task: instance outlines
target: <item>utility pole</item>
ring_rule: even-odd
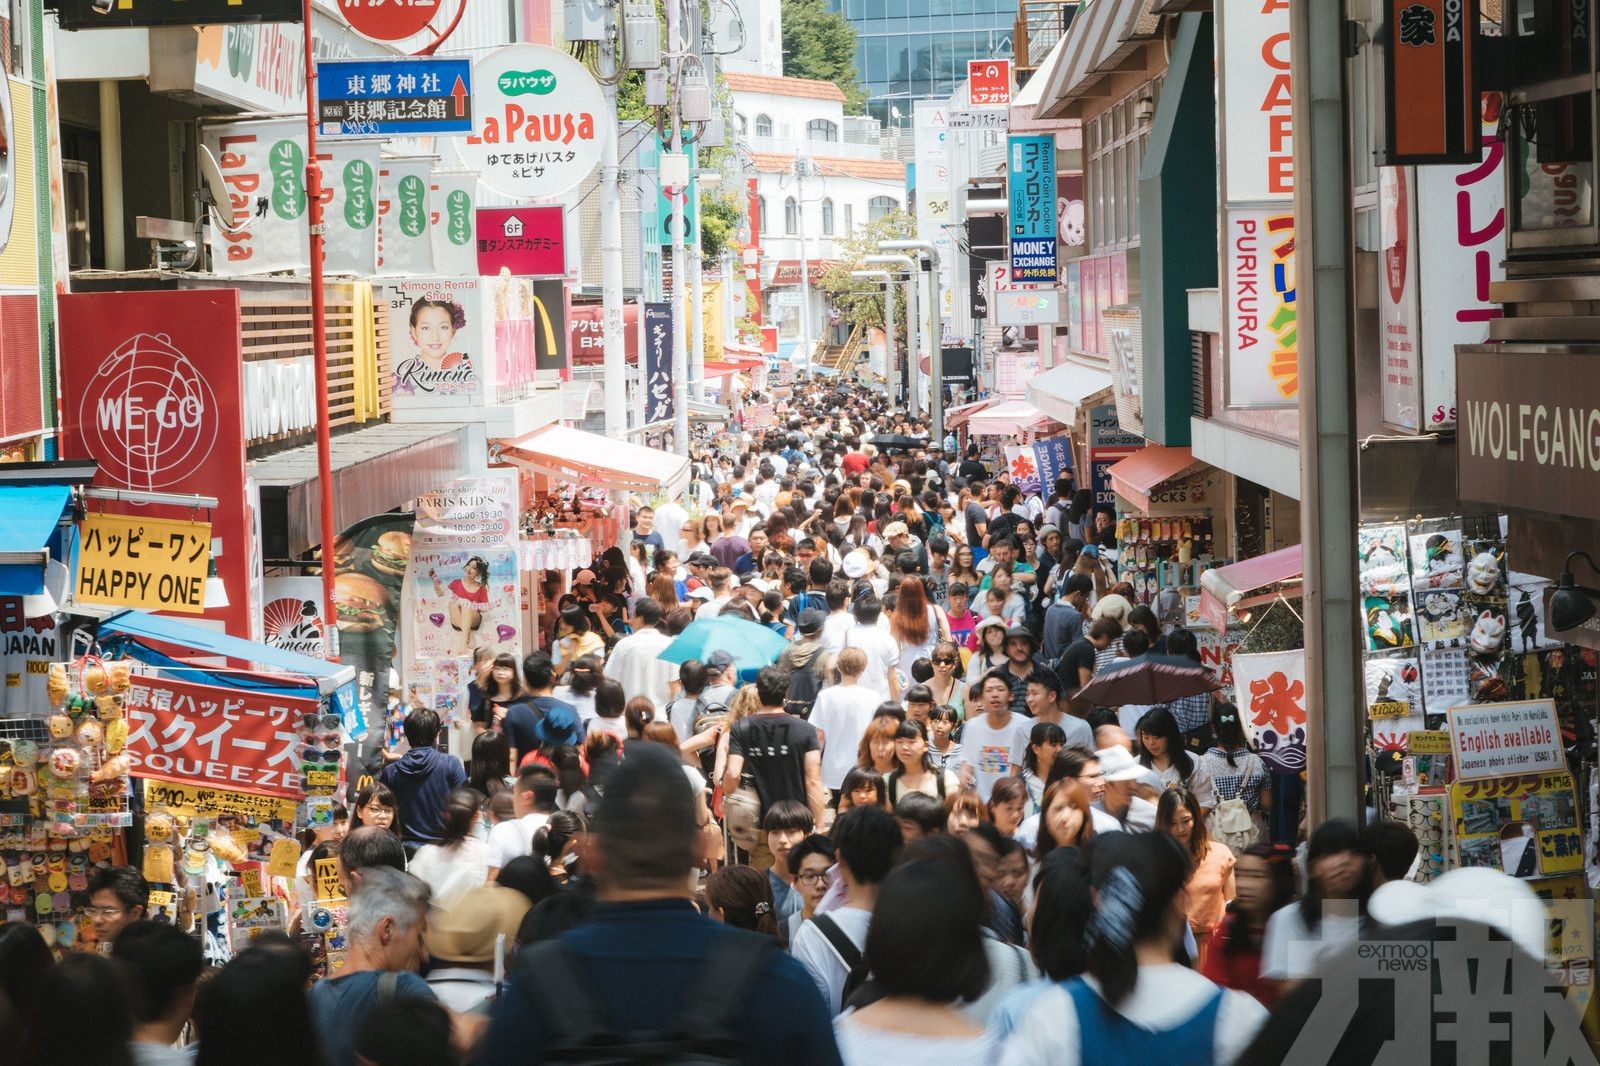
[[[626,352],[622,284],[622,240],[616,78],[622,73],[615,46],[609,38],[601,45],[601,63],[605,64],[607,55],[611,56],[610,69],[599,78],[606,106],[603,120],[606,124],[601,163],[601,222],[603,382],[606,435],[615,439],[625,439],[627,424],[626,381]],[[622,31],[618,25],[618,39]]]
[[[810,329],[811,311],[811,292],[809,274],[809,258],[807,248],[805,202],[805,179],[809,172],[810,160],[807,156],[797,155],[794,165],[797,187],[796,201],[801,273],[802,302],[800,315],[801,337],[801,349],[806,359],[806,377],[809,381],[813,376],[813,346]]]

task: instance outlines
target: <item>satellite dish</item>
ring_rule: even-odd
[[[228,190],[216,158],[203,143],[199,147],[198,166],[202,186],[198,194],[204,212],[209,212],[220,228],[229,233],[237,233],[249,228],[255,220],[253,215],[241,224],[234,224],[231,210],[226,207],[230,201]]]

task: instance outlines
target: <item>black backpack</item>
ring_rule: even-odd
[[[790,675],[789,683],[784,702],[784,711],[804,719],[808,717],[822,686],[822,680],[817,671],[818,664],[827,657],[819,648],[806,667],[793,670]]]
[[[867,983],[870,973],[862,952],[849,938],[838,924],[828,914],[818,914],[810,921],[825,938],[833,952],[845,966],[848,972],[842,989],[840,1007],[850,1004],[855,993]]]
[[[560,941],[547,941],[523,950],[525,971],[535,978],[525,982],[548,1036],[541,1062],[565,1066],[730,1066],[741,1061],[745,1042],[733,1031],[759,978],[768,970],[776,943],[770,937],[730,929],[721,936],[692,983],[680,1013],[669,1030],[658,1032],[626,1032],[614,1024],[599,990],[575,960],[573,951]]]

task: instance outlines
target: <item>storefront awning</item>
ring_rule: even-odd
[[[481,454],[473,461],[466,427],[447,424],[405,424],[385,423],[334,437],[331,443],[335,529],[344,529],[362,519],[401,507],[418,495],[435,490],[481,464]],[[267,559],[296,559],[321,543],[320,495],[315,445],[306,445],[248,463],[248,474],[261,485],[263,552]]]
[[[1110,397],[1112,386],[1111,375],[1105,370],[1076,363],[1067,363],[1055,367],[1026,382],[1026,398],[1042,412],[1069,426],[1073,424],[1081,411],[1105,401]]]
[[[982,436],[1003,436],[1048,433],[1065,428],[1025,399],[1006,400],[973,415],[968,422],[969,434]]]
[[[1113,490],[1144,510],[1151,506],[1150,494],[1159,485],[1188,473],[1205,464],[1195,458],[1188,448],[1149,446],[1107,468]]]
[[[187,648],[196,652],[254,664],[267,671],[308,678],[322,695],[330,695],[357,680],[354,668],[247,640],[205,627],[137,610],[126,610],[103,619],[97,627],[101,636],[120,635],[138,641],[150,641]],[[236,683],[209,678],[184,678],[204,683]],[[202,673],[207,672],[205,667],[196,666],[187,668]],[[170,670],[180,672],[186,667],[180,666]]]
[[[1230,610],[1249,602],[1246,598],[1253,591],[1302,576],[1303,570],[1302,550],[1299,544],[1254,558],[1206,571],[1201,575],[1200,614],[1217,632],[1225,632]]]
[[[945,425],[948,430],[953,430],[965,424],[977,413],[1002,401],[997,397],[991,397],[978,401],[949,408],[945,413]]]
[[[552,477],[621,491],[653,494],[659,491],[673,498],[681,493],[688,479],[689,463],[686,457],[559,425],[550,425],[502,446],[502,454],[505,459]]]
[[[6,556],[6,561],[0,563],[0,595],[25,596],[44,592],[45,557],[46,547],[61,520],[72,491],[69,485],[19,485],[6,487],[0,494],[0,556]]]
[[[1161,18],[1151,11],[1157,0],[1103,0],[1081,8],[1068,28],[1058,61],[1048,73],[1048,82],[1043,86],[1034,118],[1070,117],[1073,102],[1117,64],[1135,52],[1141,39],[1147,39],[1159,31]]]

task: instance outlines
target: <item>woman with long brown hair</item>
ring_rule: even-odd
[[[1088,791],[1074,778],[1058,778],[1046,788],[1042,801],[1036,844],[1036,860],[1041,863],[1054,847],[1080,847],[1095,835]]]
[[[649,596],[662,607],[663,614],[671,611],[679,606],[679,601],[675,581],[669,572],[657,571],[650,576],[648,587]]]
[[[943,609],[929,601],[924,580],[915,574],[904,577],[898,588],[895,608],[889,618],[890,630],[899,647],[899,668],[903,677],[910,681],[912,665],[919,659],[929,658],[936,642],[949,639],[949,624]]]
[[[707,903],[711,917],[731,926],[779,938],[780,934],[775,913],[771,887],[766,876],[748,865],[724,866],[711,874],[707,880],[705,890]]]

